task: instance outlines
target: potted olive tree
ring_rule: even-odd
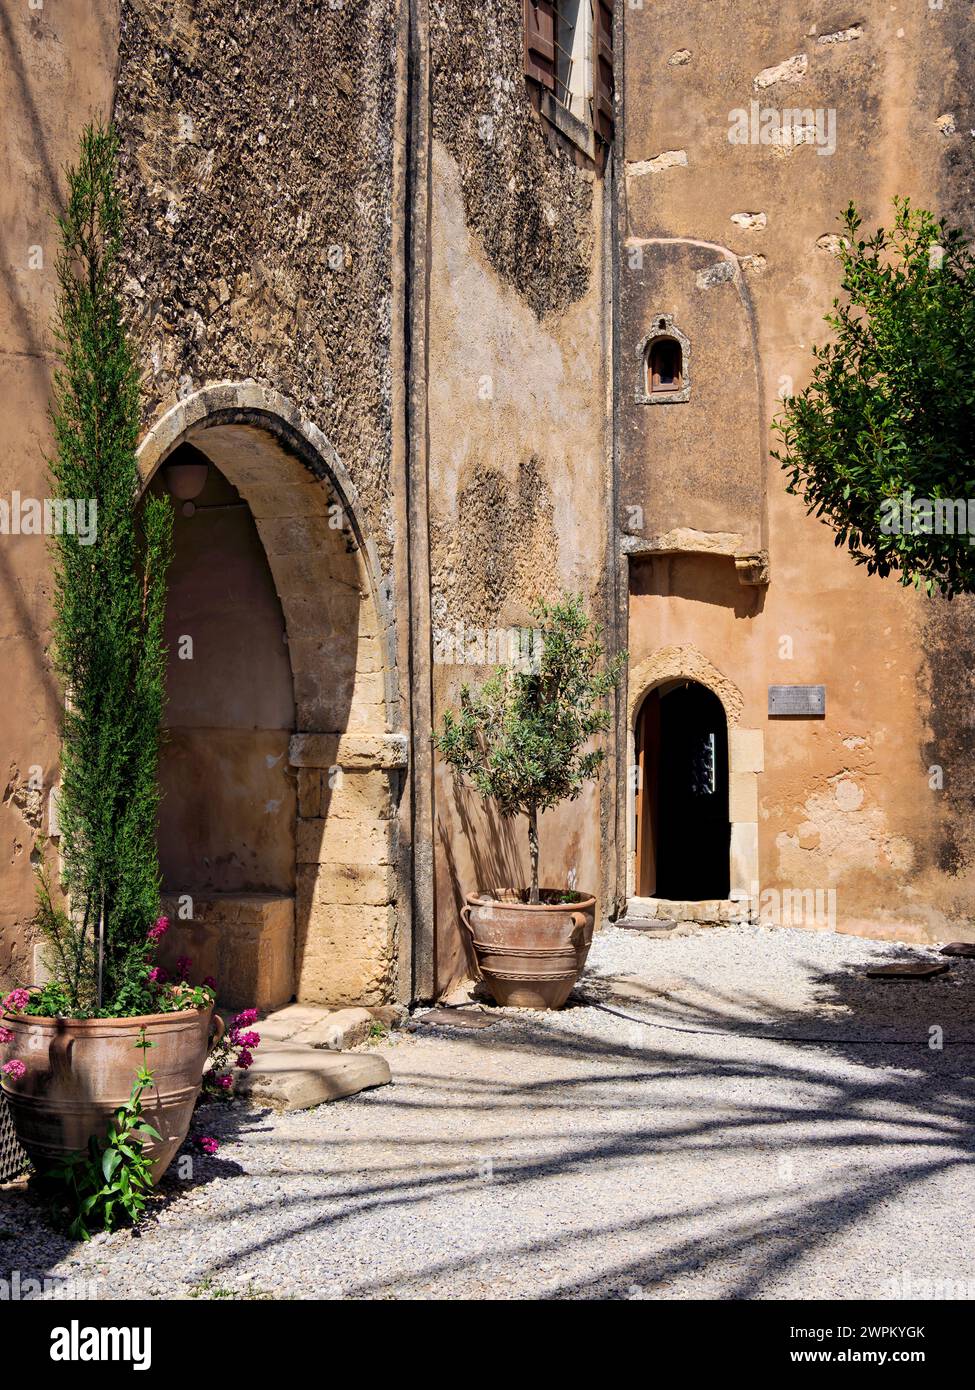
[[[559,1008],[565,1003],[585,963],[591,941],[596,905],[594,896],[565,886],[539,888],[539,815],[565,800],[574,800],[597,773],[606,753],[592,741],[611,727],[608,703],[626,659],[624,652],[605,664],[600,629],[586,617],[580,596],[566,595],[551,606],[539,601],[533,614],[541,630],[540,653],[520,666],[502,667],[478,692],[462,687],[459,713],[446,712],[436,746],[457,774],[468,779],[482,796],[493,800],[502,819],[524,814],[530,863],[530,885],[482,885],[481,892],[469,895],[462,911],[480,974],[499,1004],[531,1008]]]
[[[149,496],[138,506],[139,383],[136,361],[125,332],[117,286],[123,215],[115,183],[117,136],[101,126],[84,130],[78,166],[68,171],[68,201],[59,221],[61,243],[55,328],[62,364],[55,377],[51,416],[56,448],[50,467],[55,503],[86,506],[94,527],[64,527],[55,539],[53,657],[65,691],[59,799],[61,894],[41,869],[38,923],[46,941],[49,982],[14,989],[5,998],[0,1039],[7,1049],[1,1082],[19,1140],[40,1171],[60,1171],[77,1194],[88,1190],[76,1167],[93,1144],[94,1186],[107,1185],[99,1200],[108,1213],[161,1174],[186,1136],[206,1059],[215,992],[209,984],[167,983],[153,956],[167,921],[159,915],[160,876],[157,853],[158,757],[166,662],[163,627],[172,526],[170,500]]]

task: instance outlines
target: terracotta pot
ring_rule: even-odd
[[[564,1005],[584,967],[591,941],[595,915],[595,898],[582,895],[572,903],[546,902],[529,904],[513,891],[498,895],[469,895],[460,915],[470,933],[480,975],[499,1005],[535,1009],[557,1009]],[[542,897],[559,897],[557,890],[542,890]]]
[[[209,1050],[223,1034],[224,1026],[218,1015],[213,1043],[208,1042],[212,1008],[138,1017],[78,1020],[7,1014],[3,1021],[15,1034],[7,1054],[24,1062],[27,1071],[19,1080],[4,1076],[2,1084],[18,1139],[36,1165],[85,1149],[92,1134],[103,1139],[114,1111],[128,1100],[142,1056],[136,1045],[143,1026],[152,1046],[145,1055],[156,1084],[143,1093],[143,1116],[163,1137],[146,1145],[145,1152],[153,1159],[153,1182],[158,1183],[186,1136],[201,1085],[204,1062]]]

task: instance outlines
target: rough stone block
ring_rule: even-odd
[[[730,848],[730,887],[732,892],[750,894],[759,877],[758,866],[758,826],[756,822],[734,822],[731,827]]]
[[[329,863],[324,865],[312,864],[298,866],[298,896],[300,904],[319,904],[381,906],[391,903],[396,895],[396,879],[394,866],[390,864],[377,865]]]
[[[328,1011],[314,1024],[296,1034],[294,1040],[308,1046],[339,1052],[345,1051],[365,1041],[369,1037],[374,1020],[372,1012],[367,1008],[353,1007]]]
[[[392,996],[395,965],[395,908],[307,902],[299,895],[296,930],[296,992],[302,1001],[336,1005],[370,1005],[387,1003]]]
[[[392,1081],[388,1062],[376,1052],[338,1054],[287,1042],[259,1049],[252,1066],[237,1082],[237,1093],[251,1100],[285,1110],[307,1109]]]
[[[254,1007],[262,1011],[274,1010],[294,997],[295,902],[291,896],[251,894],[193,895],[193,920],[181,921],[176,914],[178,898],[165,898],[162,905],[170,918],[170,929],[162,939],[159,960],[171,972],[179,955],[189,956],[193,963],[189,977],[195,981],[211,975],[217,982],[219,1004],[234,1009]]]
[[[321,799],[321,814],[343,818],[358,818],[364,820],[388,820],[395,812],[388,773],[380,769],[343,772],[341,776],[334,778],[334,785],[329,785],[330,779],[326,782]]]
[[[298,864],[339,862],[346,864],[366,863],[375,864],[392,862],[394,855],[393,834],[394,822],[361,818],[327,817],[298,821],[296,842]]]
[[[730,764],[733,772],[742,773],[756,773],[764,771],[764,732],[760,729],[749,729],[734,727],[729,731],[729,742]]]
[[[297,774],[298,808],[300,817],[310,819],[320,816],[322,807],[322,774],[320,768],[298,768]]]
[[[729,817],[732,822],[758,822],[758,789],[756,776],[752,773],[732,772],[729,778]]]

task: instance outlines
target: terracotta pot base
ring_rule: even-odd
[[[544,902],[529,905],[513,893],[501,897],[469,895],[461,915],[470,935],[480,976],[500,1006],[534,1009],[557,1009],[563,1007],[585,965],[594,926],[595,898],[582,896],[573,903]]]

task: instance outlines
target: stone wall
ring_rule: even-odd
[[[338,6],[311,0],[283,8],[273,0],[231,5],[219,0],[123,0],[115,116],[123,141],[125,186],[130,212],[127,295],[145,366],[146,424],[190,389],[211,381],[255,380],[287,397],[327,435],[357,484],[368,529],[389,569],[394,534],[388,487],[391,422],[391,189],[395,100],[395,0],[358,0]]]
[[[581,592],[598,619],[605,617],[608,471],[606,398],[608,313],[603,280],[604,183],[599,170],[545,124],[533,107],[523,74],[521,0],[509,0],[477,11],[450,1],[431,6],[430,31],[433,151],[431,169],[428,393],[430,500],[430,564],[434,723],[457,702],[462,683],[480,684],[491,672],[491,635],[530,625],[534,598],[552,599],[565,589]],[[523,823],[498,823],[490,808],[436,767],[437,980],[441,989],[468,971],[457,915],[466,892],[526,883],[527,841]],[[599,895],[602,866],[599,787],[591,787],[576,801],[541,817],[541,879],[549,885],[573,884]]]
[[[628,626],[632,660],[647,661],[659,648],[693,646],[744,694],[743,723],[765,734],[757,814],[760,888],[833,888],[841,929],[920,940],[971,933],[972,863],[966,604],[930,601],[856,568],[828,531],[787,494],[767,428],[781,393],[802,388],[811,369],[811,345],[826,336],[822,318],[838,289],[837,218],[852,197],[870,226],[887,220],[895,192],[969,224],[972,174],[971,50],[961,6],[899,6],[854,13],[842,4],[769,6],[723,0],[699,8],[664,0],[650,8],[624,10],[626,67],[624,138],[617,149],[625,191],[619,210],[620,261],[620,520],[633,555]],[[695,354],[689,404],[647,408],[633,404],[627,375],[641,328],[626,306],[672,307],[700,327],[709,360]],[[769,720],[766,688],[772,684],[826,684],[826,720]],[[742,532],[767,549],[769,585],[742,585],[748,567],[733,563]],[[678,522],[693,535],[640,546],[626,520],[633,506],[646,506],[650,542]],[[770,132],[771,142],[753,141],[752,102]],[[729,265],[725,281],[700,273],[720,258]],[[757,439],[762,471],[742,472]],[[703,433],[693,407],[707,393]],[[642,247],[642,268],[633,267],[627,252]],[[933,766],[943,767],[944,790],[934,787]],[[736,125],[745,142],[728,139]]]

